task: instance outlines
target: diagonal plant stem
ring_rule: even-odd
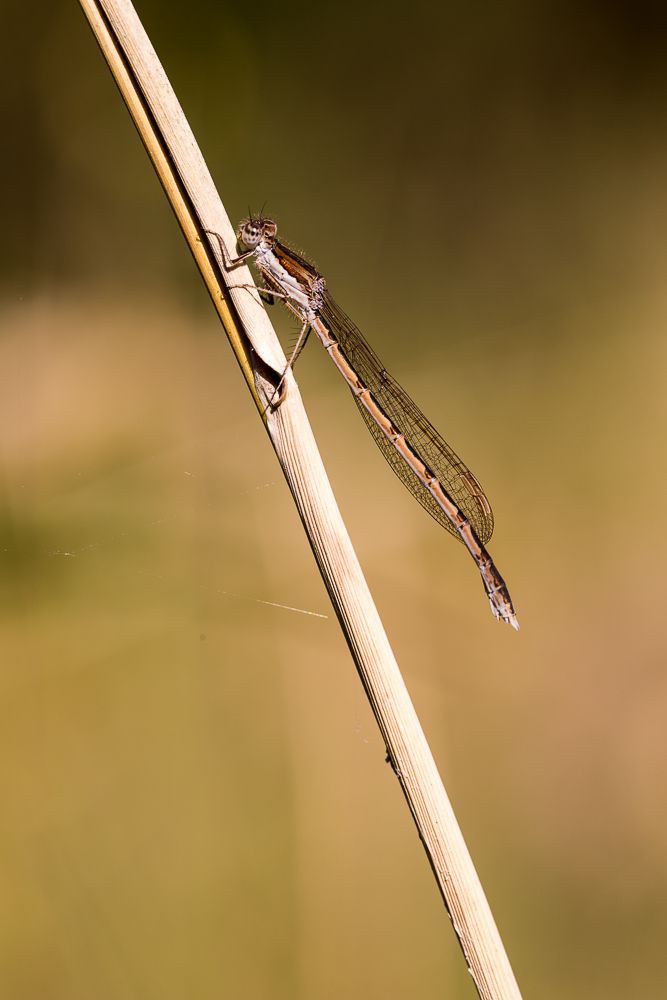
[[[244,266],[229,273],[220,265],[205,231],[220,233],[229,256],[235,255],[234,233],[193,136],[156,55],[129,0],[79,0],[157,172],[220,317],[236,357],[267,430],[294,499],[314,555],[387,748],[387,755],[404,793],[481,1000],[520,1000],[519,990],[480,883],[339,512],[291,371],[286,376],[284,402],[275,410],[268,405],[285,369],[285,357],[259,298],[233,286],[249,285],[252,277]]]

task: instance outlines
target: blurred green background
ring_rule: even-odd
[[[523,630],[494,625],[475,567],[464,551],[413,502],[380,457],[340,380],[316,343],[304,353],[297,374],[330,475],[526,997],[619,1000],[665,997],[667,914],[665,503],[667,140],[664,6],[650,3],[357,4],[146,2],[137,6],[197,136],[233,221],[266,202],[286,239],[318,262],[335,296],[486,487],[497,515],[491,550],[511,589]],[[472,984],[271,450],[170,210],[77,3],[56,2],[39,11],[5,2],[1,97],[3,222],[0,277],[0,996],[14,1000],[273,998],[474,998]],[[296,327],[272,310],[285,340]]]

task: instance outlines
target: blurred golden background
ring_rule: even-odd
[[[648,3],[360,4],[181,4],[148,0],[137,7],[195,132],[233,221],[266,202],[285,239],[311,256],[385,362],[479,477],[494,505],[497,529],[490,548],[511,589],[522,632],[494,625],[474,564],[408,495],[383,462],[332,365],[313,343],[296,371],[332,481],[526,997],[619,1000],[664,997],[667,978],[666,614],[664,569],[667,162],[665,8]],[[3,12],[6,48],[1,74],[3,220],[0,355],[0,996],[12,1000],[275,998],[474,998],[474,990],[265,434],[163,195],[78,5],[56,1],[38,14],[11,0]],[[273,315],[286,340],[295,329],[275,308]]]

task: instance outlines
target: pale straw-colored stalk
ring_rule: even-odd
[[[324,581],[387,748],[387,753],[409,806],[480,997],[484,1000],[517,1000],[521,995],[480,883],[332,493],[294,378],[289,374],[284,402],[275,410],[268,406],[286,361],[260,298],[232,286],[252,282],[245,266],[228,273],[221,268],[204,229],[220,233],[231,257],[236,253],[234,233],[192,133],[149,40],[129,0],[79,0],[157,172],[217,310],[288,483]]]

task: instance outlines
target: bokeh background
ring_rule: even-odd
[[[664,6],[639,2],[370,3],[329,5],[144,1],[137,4],[234,220],[266,202],[286,239],[318,261],[336,297],[480,479],[495,505],[496,533],[490,548],[515,597],[522,632],[494,625],[473,562],[404,492],[377,452],[346,390],[315,343],[296,371],[335,490],[462,825],[525,997],[622,1000],[667,996],[667,886],[665,514],[667,140]],[[173,217],[77,3],[55,2],[38,11],[13,0],[3,5],[0,322],[0,996],[13,1000],[403,997],[473,999],[473,987],[265,434]],[[289,341],[295,325],[274,309],[279,331]]]

